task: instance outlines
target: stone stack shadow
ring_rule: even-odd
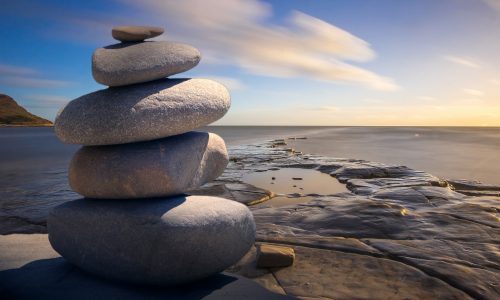
[[[69,182],[72,189],[85,197],[61,205],[53,209],[48,218],[49,239],[52,247],[68,261],[86,271],[112,280],[155,285],[175,285],[197,280],[220,272],[238,261],[253,245],[255,237],[255,226],[252,215],[246,206],[231,200],[207,196],[186,196],[185,191],[197,188],[221,175],[228,163],[228,155],[223,139],[212,133],[192,131],[220,119],[230,108],[230,96],[225,87],[218,83],[207,79],[166,79],[166,77],[186,71],[196,66],[201,58],[199,51],[188,45],[163,41],[143,41],[163,33],[163,28],[128,26],[113,28],[112,35],[122,43],[96,49],[92,59],[92,74],[96,81],[110,87],[80,97],[70,102],[58,115],[55,122],[56,135],[64,142],[83,145],[74,156],[69,167]]]

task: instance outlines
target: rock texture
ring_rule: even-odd
[[[157,139],[184,133],[218,120],[227,112],[230,106],[230,97],[226,88],[217,82],[205,79],[165,79],[144,84],[102,90],[85,95],[70,102],[58,115],[55,122],[55,130],[58,137],[65,143],[88,145],[105,145],[129,143]]]
[[[112,28],[112,37],[117,40],[124,42],[139,42],[151,38],[158,36],[164,33],[164,29],[160,27],[144,26],[119,26]]]
[[[92,59],[92,73],[95,80],[99,83],[109,86],[120,86],[146,82],[166,77],[186,71],[196,66],[200,60],[201,56],[198,50],[188,45],[171,42],[144,42],[142,43],[121,43],[97,49],[94,53]]]
[[[129,282],[162,285],[169,285],[193,281],[220,272],[238,261],[254,243],[255,226],[251,212],[244,205],[216,197],[200,196],[180,196],[175,198],[165,198],[141,200],[100,200],[82,199],[69,202],[55,208],[49,215],[49,240],[54,249],[70,262],[89,272],[106,278]]]
[[[295,253],[293,248],[275,245],[265,244],[261,244],[258,250],[257,263],[257,267],[262,268],[285,267],[291,266],[293,264],[295,257]]]
[[[83,147],[74,156],[70,164],[69,173],[69,182],[72,189],[85,197],[94,198],[120,199],[156,197],[180,194],[191,189],[197,188],[221,175],[228,163],[228,156],[224,141],[218,135],[204,132],[190,132],[184,134],[147,142],[118,145]]]

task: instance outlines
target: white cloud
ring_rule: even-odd
[[[36,88],[59,88],[64,87],[69,85],[70,83],[66,81],[35,78],[29,78],[18,76],[11,76],[13,77],[0,78],[0,83],[9,86],[17,87]]]
[[[35,70],[30,68],[17,66],[10,65],[0,64],[0,76],[15,76],[32,75],[36,75],[38,72]]]
[[[28,67],[10,65],[0,64],[0,84],[1,84],[13,87],[40,88],[57,88],[64,87],[70,84],[70,82],[59,80],[48,79],[40,78],[41,76],[39,71]]]
[[[470,58],[454,56],[445,56],[444,58],[449,61],[466,67],[473,68],[480,68],[480,65]]]
[[[199,0],[170,1],[148,0],[121,0],[127,4],[133,6],[136,11],[143,11],[148,17],[150,23],[165,26],[167,33],[161,38],[171,40],[178,40],[190,43],[201,49],[204,56],[211,62],[235,65],[253,74],[278,77],[302,77],[328,81],[353,82],[381,90],[394,90],[398,88],[392,79],[381,76],[371,71],[347,63],[348,60],[361,62],[373,59],[376,55],[368,43],[346,31],[312,16],[299,12],[293,12],[285,25],[280,26],[269,24],[268,20],[272,14],[271,5],[257,0],[219,0],[215,1]]]
[[[479,97],[484,96],[484,92],[479,90],[473,89],[464,89],[463,91],[467,94],[472,96],[476,96]]]

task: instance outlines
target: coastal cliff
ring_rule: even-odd
[[[12,98],[4,94],[0,94],[0,126],[53,126],[52,122],[32,114],[22,107]]]

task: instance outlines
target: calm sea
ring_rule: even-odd
[[[358,158],[392,164],[400,164],[428,172],[443,178],[456,178],[473,179],[489,183],[500,184],[500,128],[447,128],[425,127],[233,127],[212,126],[200,129],[217,133],[225,139],[228,146],[258,143],[269,139],[307,136],[306,140],[288,141],[291,146],[304,152],[336,157]],[[55,136],[52,128],[0,128],[0,215],[22,210],[24,215],[32,216],[38,212],[40,207],[46,205],[51,206],[77,196],[68,188],[66,171],[71,157],[79,146],[62,144]]]
[[[491,128],[475,127],[330,127],[309,135],[307,140],[300,140],[289,142],[291,146],[306,153],[311,153],[334,157],[355,158],[390,164],[405,165],[414,169],[425,171],[444,179],[471,179],[493,184],[500,184],[500,127]]]

